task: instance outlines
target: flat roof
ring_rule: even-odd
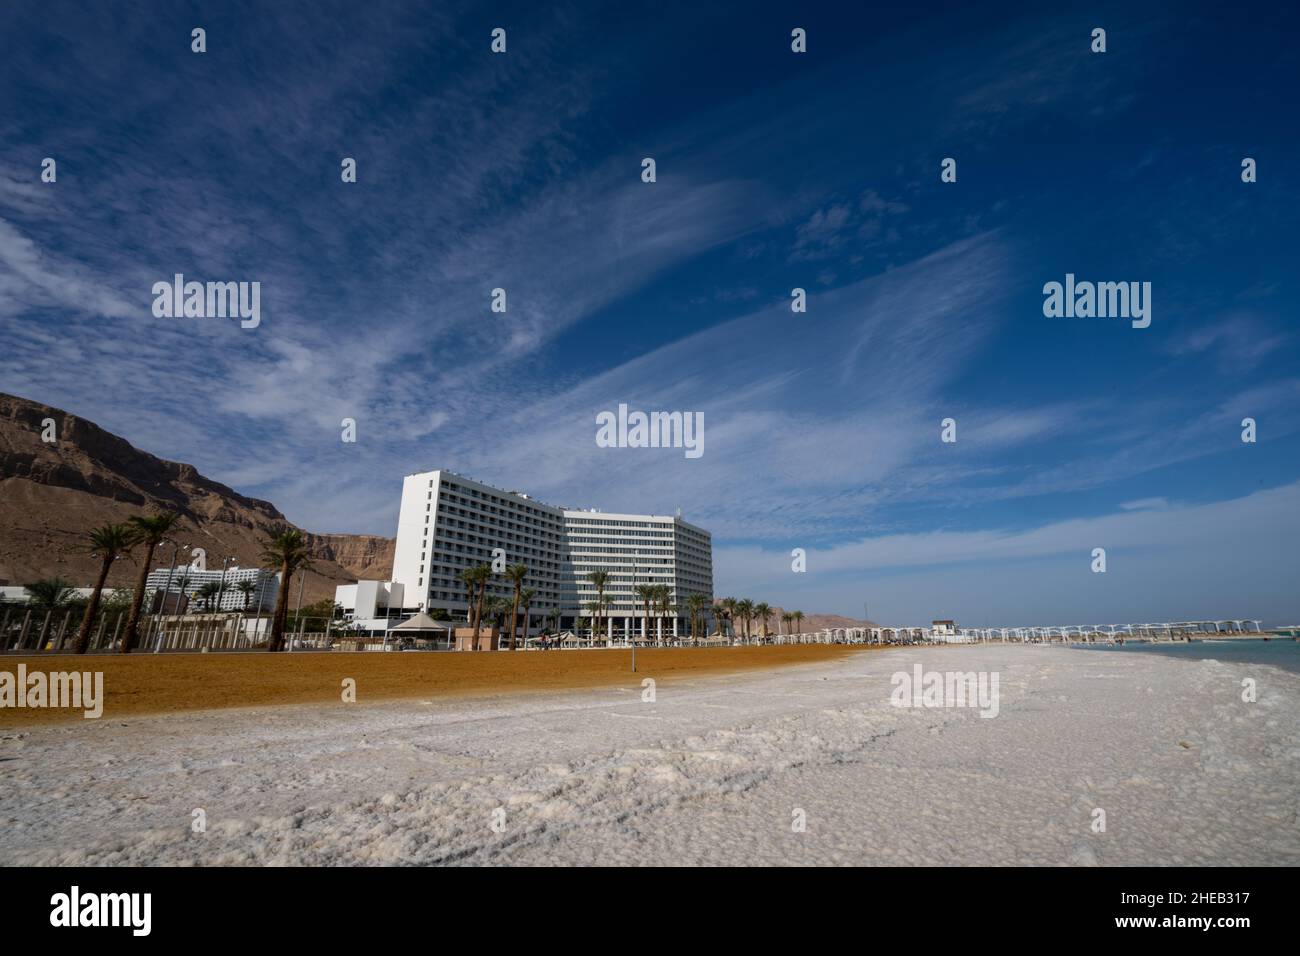
[[[635,514],[608,512],[593,508],[573,508],[554,505],[533,497],[525,492],[504,489],[465,475],[446,469],[433,469],[425,471],[412,473],[404,477],[418,477],[445,474],[458,480],[491,492],[520,499],[525,502],[558,512],[564,517],[593,517],[608,520],[651,520],[678,523],[711,538],[710,532],[676,515]]]

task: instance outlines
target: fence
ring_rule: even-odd
[[[265,648],[271,631],[270,615],[248,617],[242,614],[206,614],[202,615],[145,615],[140,618],[134,650],[142,652],[199,651],[235,651]],[[67,653],[73,651],[84,613],[82,608],[43,610],[18,606],[0,609],[0,652],[19,653]],[[327,650],[332,642],[333,622],[323,618],[291,618],[286,623],[284,638],[287,650]],[[119,646],[129,615],[128,610],[101,612],[92,626],[88,648],[91,652],[113,650]]]

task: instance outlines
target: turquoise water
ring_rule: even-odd
[[[1112,646],[1102,644],[1077,646],[1080,650],[1091,652],[1120,653],[1151,653],[1191,660],[1213,659],[1218,661],[1257,663],[1275,666],[1293,672],[1300,673],[1300,642],[1287,638],[1277,638],[1269,640],[1236,640],[1221,642],[1200,641],[1153,644],[1135,642]]]

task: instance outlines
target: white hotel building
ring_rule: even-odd
[[[618,514],[566,509],[542,503],[522,493],[501,490],[442,469],[405,477],[392,578],[400,586],[404,605],[411,610],[447,609],[453,618],[464,618],[469,606],[461,572],[474,565],[493,563],[494,549],[504,549],[506,564],[524,563],[529,569],[523,585],[537,591],[530,609],[530,626],[538,631],[549,617],[558,616],[560,629],[570,628],[598,593],[586,575],[597,568],[610,573],[605,592],[611,629],[615,638],[639,631],[643,610],[632,589],[639,584],[665,584],[670,590],[672,604],[680,609],[690,594],[699,593],[712,602],[712,554],[710,533],[673,516]],[[496,574],[487,591],[511,598],[514,586],[504,574]],[[663,624],[674,634],[686,634],[689,629],[684,610],[678,610]]]
[[[273,609],[279,590],[279,573],[260,568],[242,568],[236,565],[222,570],[199,570],[189,565],[183,564],[173,568],[159,567],[151,571],[146,580],[146,593],[150,595],[163,590],[192,596],[206,584],[218,585],[220,595],[219,606],[215,594],[211,603],[214,608],[221,611],[265,611]],[[248,582],[252,587],[247,596],[240,588],[241,582]]]

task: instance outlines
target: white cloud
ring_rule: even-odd
[[[1300,600],[1293,585],[1297,567],[1293,544],[1300,536],[1300,483],[1293,483],[1239,498],[1192,506],[1130,508],[1096,517],[1056,521],[1021,530],[942,531],[886,535],[808,551],[807,574],[790,574],[788,550],[725,546],[715,550],[715,577],[719,593],[744,592],[789,608],[805,600],[819,608],[859,615],[861,606],[846,603],[846,594],[871,595],[874,618],[902,625],[930,620],[927,615],[964,617],[968,623],[983,623],[982,615],[993,613],[992,624],[1068,623],[1066,619],[1096,620],[1101,605],[1135,615],[1178,617],[1265,616],[1274,621],[1300,618]],[[1106,548],[1109,568],[1105,574],[1091,573],[1091,552],[1096,547]]]

